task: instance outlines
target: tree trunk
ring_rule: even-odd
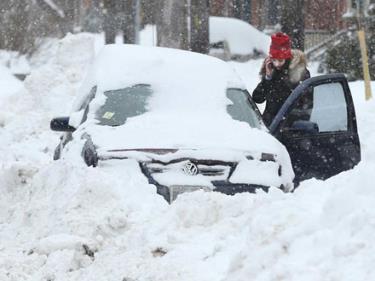
[[[157,1],[141,0],[142,20],[142,24],[143,26],[147,24],[155,24],[156,22],[156,17],[158,12],[157,7],[158,9],[158,3]]]
[[[62,5],[64,9],[65,15],[65,21],[62,23],[61,28],[62,32],[65,34],[69,32],[73,32],[74,31],[75,17],[75,8],[74,1],[70,0],[66,0],[62,2]]]
[[[251,1],[249,0],[235,0],[234,3],[234,17],[242,20],[248,22],[250,22],[251,18]]]
[[[191,0],[190,15],[190,48],[192,51],[207,54],[209,50],[209,0]]]
[[[121,13],[121,28],[123,32],[123,39],[124,43],[135,44],[136,38],[136,29],[135,31],[136,26],[135,22],[136,18],[136,0],[123,0],[123,5]]]
[[[157,38],[158,46],[168,47],[182,49],[188,49],[188,44],[187,13],[187,6],[185,0],[161,0],[159,14],[160,15],[157,20]]]
[[[103,1],[104,7],[104,23],[103,27],[105,35],[105,43],[107,44],[111,44],[115,43],[116,34],[117,30],[116,19],[116,7],[115,0],[105,0]]]
[[[11,50],[18,51],[22,53],[26,53],[31,50],[35,42],[35,35],[32,31],[33,25],[30,19],[33,9],[37,5],[30,3],[25,3],[20,0],[16,0],[12,1],[5,1],[0,4],[1,11],[0,16],[0,49],[6,49]],[[34,13],[33,16],[37,16]]]
[[[304,0],[283,0],[282,3],[281,28],[282,31],[290,36],[292,40],[292,47],[297,49],[304,50],[304,41],[305,37],[304,26]]]

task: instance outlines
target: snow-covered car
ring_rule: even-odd
[[[211,16],[209,19],[209,27],[210,55],[226,60],[241,61],[247,61],[251,58],[266,54],[268,53],[271,40],[270,36],[260,31],[245,21],[236,18],[224,17],[217,17]]]
[[[326,147],[314,157],[332,157],[315,160],[311,154],[309,159],[311,168],[302,164],[310,152],[316,151],[327,141],[338,150],[343,149],[342,153],[353,152],[349,160],[340,159],[346,166],[337,168],[334,173],[350,168],[359,161],[359,144],[350,94],[345,77],[332,75],[311,79],[298,87],[276,117],[269,131],[264,125],[258,110],[241,80],[227,63],[213,57],[180,50],[130,45],[109,45],[104,47],[92,66],[72,112],[69,117],[54,118],[51,122],[51,130],[65,131],[55,152],[54,159],[58,159],[65,155],[77,154],[78,149],[87,165],[97,167],[116,160],[116,166],[130,159],[138,163],[140,172],[146,176],[149,182],[157,187],[157,192],[170,202],[183,192],[201,189],[232,194],[240,192],[254,192],[258,189],[268,190],[271,185],[287,191],[292,190],[294,174],[290,158],[290,153],[299,180],[305,176],[318,176],[313,172],[325,165],[332,166],[337,159],[332,156],[331,147]],[[314,99],[305,107],[300,108],[300,99],[313,93]],[[335,114],[327,124],[322,121],[328,114]],[[354,132],[348,135],[344,132],[349,129]],[[338,130],[336,140],[332,130]],[[310,111],[311,121],[305,116]],[[325,106],[330,106],[329,111],[324,110]],[[321,160],[324,164],[314,163]]]

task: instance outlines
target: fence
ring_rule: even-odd
[[[309,50],[325,41],[331,37],[336,33],[334,32],[327,31],[321,30],[305,30],[305,50]]]

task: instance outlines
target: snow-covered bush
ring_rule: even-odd
[[[350,31],[342,36],[339,41],[328,48],[325,58],[325,64],[329,73],[339,72],[346,73],[349,80],[354,80],[363,79],[363,74],[361,53],[357,33],[356,31]],[[375,23],[371,23],[366,30],[366,39],[368,54],[371,79],[375,80]]]

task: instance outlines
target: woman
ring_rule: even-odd
[[[300,82],[310,77],[310,74],[306,67],[307,65],[304,53],[300,50],[292,49],[290,39],[286,34],[279,32],[271,36],[271,44],[269,52],[269,56],[265,59],[260,73],[261,77],[261,81],[254,91],[252,96],[254,101],[257,103],[262,103],[266,100],[266,106],[263,115],[263,119],[266,125],[269,126],[283,104],[292,91],[292,90],[296,88]]]

